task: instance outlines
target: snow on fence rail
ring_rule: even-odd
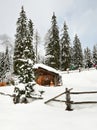
[[[76,102],[71,100],[71,94],[75,95],[80,94],[96,94],[97,92],[97,91],[93,91],[79,92],[71,92],[72,88],[70,89],[66,88],[65,92],[62,93],[46,101],[45,100],[45,104],[49,103],[51,101],[62,102],[66,104],[66,110],[71,111],[73,110],[72,107],[73,104],[93,104],[97,103],[97,101],[81,101],[77,102],[76,100]],[[59,97],[65,94],[66,95],[65,100],[61,100],[57,99]]]

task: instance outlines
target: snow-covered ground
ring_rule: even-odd
[[[96,104],[80,105],[75,105],[73,111],[66,111],[65,108],[66,107],[64,103],[57,103],[51,102],[47,104],[44,104],[44,102],[53,97],[65,91],[65,88],[73,88],[72,92],[77,91],[97,91],[97,70],[93,69],[89,70],[86,70],[81,72],[75,71],[73,71],[68,74],[65,72],[59,72],[62,76],[63,84],[63,86],[59,87],[45,87],[36,85],[35,87],[36,91],[40,90],[44,90],[45,92],[43,95],[44,99],[42,100],[37,100],[32,102],[28,104],[13,104],[12,98],[8,96],[6,96],[0,95],[0,130],[87,130],[97,130],[97,106]],[[73,101],[93,100],[97,101],[97,94],[87,94],[85,95],[76,95],[71,97]],[[13,94],[13,86],[7,86],[9,87],[4,87],[0,88],[0,92],[8,93],[9,94]],[[65,100],[65,95],[59,98],[62,98]]]

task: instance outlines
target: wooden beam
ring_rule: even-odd
[[[66,93],[64,92],[60,94],[44,102],[46,104],[52,100],[55,100],[53,99],[57,98],[62,95]]]
[[[97,103],[97,101],[87,101],[75,102],[71,101],[68,103],[75,104],[93,104]],[[53,99],[52,101],[61,102],[66,103],[66,101],[64,100]]]
[[[79,102],[73,102],[73,104],[93,104],[97,103],[97,101],[83,101]]]
[[[64,102],[65,103],[67,101],[63,100],[53,99],[52,101],[60,102]]]
[[[70,94],[92,94],[97,93],[97,91],[89,91],[85,92],[70,92]]]

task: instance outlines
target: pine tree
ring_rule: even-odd
[[[23,63],[22,60],[24,57],[25,42],[27,41],[27,19],[26,14],[24,10],[23,6],[22,6],[20,14],[20,16],[17,21],[17,26],[15,38],[15,42],[14,55],[13,63],[14,67],[14,74],[19,75],[20,74],[20,70]]]
[[[11,74],[10,70],[11,72],[11,68],[10,64],[11,66],[10,62],[10,58],[8,46],[6,47],[5,58],[4,60],[5,62],[4,65],[5,63],[5,68],[6,72],[10,72]]]
[[[35,38],[35,52],[36,58],[35,62],[38,63],[39,59],[38,50],[39,43],[40,41],[40,37],[38,31],[36,30],[34,38]]]
[[[47,43],[46,48],[46,56],[45,54],[46,58],[45,63],[49,66],[50,66],[56,69],[59,69],[60,65],[60,52],[59,37],[59,32],[56,19],[55,13],[53,13],[52,19],[51,23],[52,23],[51,27],[48,32],[48,43],[46,40],[46,45]]]
[[[60,59],[61,64],[60,62],[61,66],[61,70],[67,70],[65,69],[69,68],[70,64],[70,38],[68,32],[68,28],[65,22],[64,24],[61,37],[60,41],[61,47],[60,51],[60,55],[61,61]]]
[[[33,25],[31,20],[29,20],[28,25],[27,40],[25,42],[24,55],[23,62],[24,64],[21,68],[21,73],[19,77],[20,78],[20,82],[25,83],[32,82],[34,78],[33,73],[33,66],[35,62],[35,55],[33,47],[33,43],[32,45],[33,41],[33,26],[31,25]]]
[[[83,55],[80,41],[77,35],[76,34],[73,42],[73,62],[75,67],[78,68],[80,65],[82,68],[83,64]]]
[[[15,42],[14,57],[14,73],[19,76],[20,82],[25,83],[32,82],[33,80],[33,65],[35,61],[35,57],[34,52],[32,41],[33,41],[33,24],[31,20],[30,19],[28,23],[27,20],[26,14],[23,7],[22,8],[20,13],[20,17],[18,19],[17,24],[16,37]]]
[[[70,50],[70,68],[69,66],[70,70],[74,70],[75,68],[74,63],[74,59],[73,55],[74,55],[73,47],[71,45]]]
[[[35,54],[33,46],[33,29],[34,31],[33,26],[32,20],[29,20],[28,23],[28,32],[27,36],[26,47],[24,51],[26,52],[25,58],[26,56],[27,59],[31,59],[33,62],[34,65],[35,61]]]
[[[93,63],[97,65],[97,45],[94,45],[93,48],[93,55],[92,53],[93,57]]]
[[[29,32],[32,37],[32,42],[33,40],[34,30],[33,26],[34,26],[32,21],[33,20],[29,19],[28,24]]]
[[[92,59],[91,50],[87,47],[88,48],[84,49],[84,60],[85,68],[89,67],[89,69],[92,65],[92,61],[91,63]]]
[[[3,81],[5,82],[7,80],[8,82],[9,77],[11,74],[11,69],[10,62],[10,58],[9,54],[8,45],[6,48],[6,52],[4,53],[0,53],[0,82],[4,82]]]
[[[6,54],[2,53],[0,55],[0,82],[3,82],[4,81],[6,76],[5,63],[5,55]]]
[[[20,72],[21,72],[19,76],[19,79],[21,83],[28,83],[33,81],[34,80],[33,69],[33,65],[32,60],[28,59],[30,60],[26,59],[28,60],[24,60],[24,64],[21,68]]]

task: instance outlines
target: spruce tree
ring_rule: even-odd
[[[6,54],[2,53],[0,55],[0,82],[3,82],[5,80],[6,76],[5,63],[5,55]]]
[[[19,76],[19,79],[21,83],[28,83],[33,81],[34,80],[33,69],[33,64],[32,60],[28,59],[30,60],[27,59],[26,61],[25,59],[23,63],[25,64],[21,67],[20,73],[21,72]]]
[[[75,35],[73,43],[73,59],[74,65],[77,69],[80,65],[82,68],[83,64],[83,55],[82,50],[81,43],[77,35]]]
[[[11,66],[10,61],[11,59],[10,58],[8,46],[6,48],[5,57],[4,61],[5,67],[6,72],[10,72],[11,74],[11,68],[10,64]]]
[[[28,22],[28,27],[30,35],[32,36],[32,42],[33,40],[34,29],[33,26],[34,26],[32,20],[30,18]]]
[[[97,45],[94,45],[93,48],[93,54],[92,52],[93,58],[93,63],[97,65]]]
[[[21,68],[21,73],[19,77],[20,78],[20,82],[25,83],[32,82],[34,78],[33,71],[33,66],[35,62],[35,55],[33,47],[33,24],[31,20],[29,20],[28,25],[27,36],[27,40],[25,42],[24,54],[23,63],[24,64]]]
[[[55,13],[53,13],[52,19],[51,24],[52,22],[51,27],[48,32],[48,43],[46,40],[46,45],[47,43],[46,48],[46,56],[45,54],[46,58],[45,63],[49,66],[50,66],[56,69],[59,69],[60,65],[60,52],[59,37],[59,32],[56,19]]]
[[[35,51],[34,51],[34,47],[33,47],[33,31],[35,30],[33,29],[33,24],[31,19],[28,21],[28,30],[27,31],[28,31],[28,34],[27,35],[26,47],[24,51],[26,52],[26,54],[25,56],[27,59],[31,59],[33,61],[33,65],[35,63]],[[27,52],[26,52],[27,51]]]
[[[22,6],[20,14],[20,16],[17,21],[17,26],[15,38],[15,42],[14,55],[13,61],[14,69],[14,74],[19,75],[20,75],[21,71],[20,73],[21,70],[21,66],[23,65],[23,60],[21,59],[24,59],[24,55],[25,43],[27,40],[27,19],[26,14],[24,10],[23,6]]]
[[[71,70],[75,69],[74,64],[74,59],[73,55],[74,53],[72,45],[70,48],[70,68],[69,66],[70,70]]]
[[[92,65],[92,61],[91,63],[92,59],[91,51],[87,46],[85,50],[84,48],[84,60],[85,68],[89,67],[89,69]]]
[[[0,53],[0,82],[6,81],[7,80],[8,82],[7,78],[8,80],[11,73],[10,59],[9,53],[8,46],[6,48],[6,52],[4,53]]]
[[[38,31],[36,30],[34,38],[35,40],[35,55],[36,59],[35,61],[37,64],[39,60],[38,49],[39,44],[40,40],[40,37]]]
[[[62,36],[61,34],[60,45],[61,43],[60,47],[61,45],[60,54],[60,59],[61,57],[60,61],[61,67],[60,65],[62,71],[63,70],[67,70],[65,69],[69,68],[70,64],[70,38],[68,32],[68,28],[66,24],[66,23],[65,21],[62,31]]]
[[[33,80],[33,65],[35,61],[35,57],[34,52],[32,41],[33,41],[33,24],[31,20],[30,19],[28,23],[27,20],[26,14],[23,7],[22,8],[20,13],[20,17],[19,17],[17,22],[16,37],[15,42],[14,57],[14,73],[19,76],[20,82],[25,83],[32,82]]]

